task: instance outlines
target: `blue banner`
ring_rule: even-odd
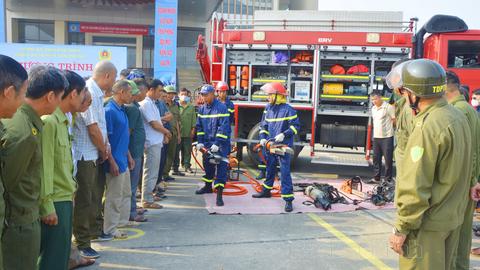
[[[0,0],[0,43],[2,43],[6,42],[5,21],[5,17],[6,9],[4,0]]]
[[[154,60],[154,77],[161,80],[166,85],[176,85],[176,59],[177,37],[178,0],[155,0],[155,31]]]
[[[53,66],[63,70],[70,70],[75,72],[84,77],[92,75],[93,69],[96,63],[102,60],[107,60],[112,62],[119,71],[127,67],[127,51],[126,47],[73,45],[56,45],[34,44],[20,44],[4,43],[0,45],[0,52],[13,58],[19,62],[27,71],[35,65],[44,65]]]

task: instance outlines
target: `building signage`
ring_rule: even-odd
[[[155,34],[154,57],[154,77],[159,79],[166,85],[176,85],[176,58],[177,36],[177,26],[178,4],[178,0],[155,0]]]
[[[146,25],[134,25],[112,24],[95,23],[83,22],[70,22],[68,25],[68,31],[71,32],[94,33],[113,34],[139,35],[152,35],[152,31],[153,27]]]
[[[94,67],[96,63],[102,60],[108,60],[112,62],[119,71],[127,67],[127,47],[94,46],[58,45],[4,43],[0,45],[0,51],[18,61],[27,71],[35,65],[44,65],[53,66],[63,70],[70,70],[75,72],[84,77],[91,76]]]

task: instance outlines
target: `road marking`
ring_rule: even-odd
[[[353,240],[330,224],[325,221],[317,215],[309,212],[308,216],[312,219],[319,225],[325,229],[347,245],[357,253],[368,261],[378,269],[383,270],[394,270],[388,266],[375,256],[367,250],[362,247]]]
[[[99,267],[102,268],[122,269],[127,269],[144,270],[153,270],[153,268],[148,268],[135,266],[125,265],[118,264],[104,263],[100,263]]]
[[[137,249],[139,248],[134,249],[114,248],[102,248],[98,250],[104,251],[115,252],[131,253],[148,254],[158,255],[167,256],[173,256],[188,257],[192,257],[192,255],[189,255],[177,253],[163,252],[151,250]]]
[[[122,228],[118,230],[123,231],[132,232],[135,234],[131,235],[127,235],[129,236],[125,239],[114,239],[114,241],[124,241],[138,238],[142,237],[145,233],[143,230],[134,228]]]

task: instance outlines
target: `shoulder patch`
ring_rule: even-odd
[[[424,148],[417,146],[415,146],[411,148],[410,155],[413,162],[418,162],[422,157],[424,153]]]

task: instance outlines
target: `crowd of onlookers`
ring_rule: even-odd
[[[144,214],[149,209],[161,209],[160,201],[165,197],[166,183],[175,179],[169,174],[183,176],[187,173],[192,173],[190,161],[192,139],[196,120],[195,108],[190,101],[192,95],[188,89],[182,89],[178,94],[174,86],[164,86],[160,80],[146,78],[141,70],[122,70],[119,75],[115,66],[110,61],[102,61],[96,64],[90,78],[84,78],[72,71],[63,71],[49,66],[36,66],[27,73],[20,64],[10,57],[0,55],[0,116],[3,120],[0,125],[1,188],[5,187],[4,195],[0,200],[0,218],[5,219],[3,230],[0,269],[63,269],[92,264],[99,255],[91,246],[91,242],[124,239],[128,237],[120,228],[148,221]]]

